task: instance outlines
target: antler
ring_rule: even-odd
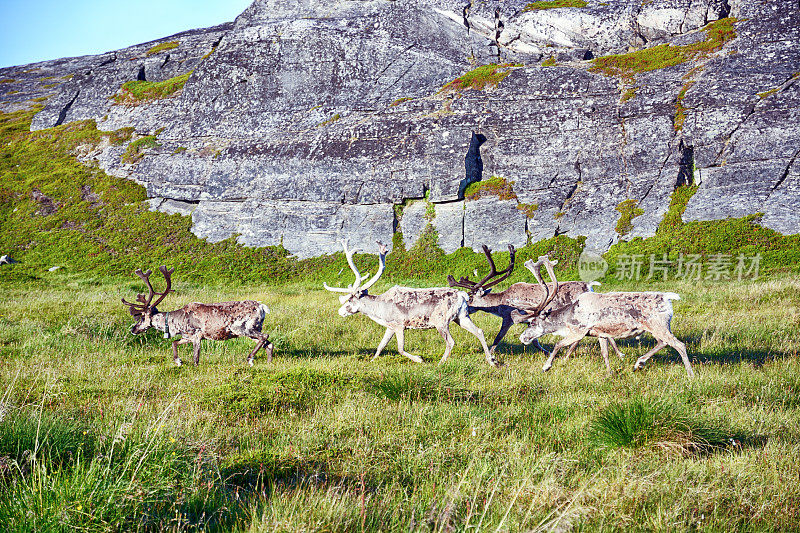
[[[534,307],[522,306],[525,312],[525,317],[528,318],[540,314],[552,301],[556,295],[559,287],[559,283],[555,274],[553,267],[558,261],[551,261],[547,255],[539,257],[535,263],[531,260],[526,261],[524,265],[533,274],[537,281],[544,291],[544,296],[541,302]],[[552,292],[548,289],[546,282],[544,283],[541,273],[541,268],[543,264],[554,285]]]
[[[515,249],[512,245],[508,245],[510,256],[510,261],[508,267],[502,271],[498,272],[491,256],[491,250],[484,244],[482,248],[488,260],[490,267],[490,273],[478,283],[471,281],[467,277],[463,277],[457,282],[452,275],[448,275],[448,282],[451,287],[459,287],[468,289],[470,293],[474,293],[482,289],[488,289],[508,278],[513,271],[515,260]],[[488,283],[487,282],[494,277],[498,278]]]
[[[170,269],[163,265],[159,268],[166,281],[166,288],[164,292],[159,293],[154,290],[150,282],[150,276],[153,271],[148,269],[145,273],[141,269],[137,269],[134,273],[143,280],[150,293],[146,296],[142,293],[137,294],[137,299],[138,303],[131,303],[122,298],[122,302],[130,307],[130,315],[137,316],[143,314],[147,308],[157,306],[171,291],[171,275],[174,271],[174,268]],[[155,303],[151,304],[153,297],[157,295],[160,296]]]
[[[331,287],[324,282],[323,283],[324,288],[332,292],[351,293],[355,293],[361,286],[363,279],[353,260],[353,256],[357,249],[349,250],[348,245],[348,239],[344,239],[340,241],[343,247],[349,266],[355,275],[355,282],[347,288]],[[377,280],[376,278],[372,283]]]
[[[376,283],[383,273],[385,268],[385,257],[388,253],[387,245],[384,244],[379,241],[376,242],[379,246],[379,268],[377,272],[367,283],[360,287],[360,290],[366,291],[373,285]]]

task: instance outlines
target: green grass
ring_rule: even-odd
[[[146,51],[145,55],[149,57],[149,56],[157,54],[163,51],[174,49],[179,46],[179,41],[171,41],[167,42],[161,43],[152,47]]]
[[[665,254],[674,264],[671,272],[675,273],[679,256],[697,255],[705,261],[718,254],[724,254],[736,261],[739,254],[748,257],[761,256],[760,265],[761,276],[771,273],[800,273],[800,235],[790,235],[786,236],[758,224],[759,214],[733,219],[683,222],[682,216],[689,201],[699,187],[685,185],[676,189],[672,196],[670,206],[653,237],[647,238],[636,237],[628,241],[620,241],[604,255],[611,265],[616,263],[620,256],[661,257]]]
[[[687,343],[698,377],[690,383],[675,353],[656,355],[641,372],[632,373],[633,359],[652,347],[652,340],[621,342],[627,361],[613,360],[615,375],[607,377],[595,342],[585,342],[569,361],[559,358],[549,374],[539,371],[544,356],[520,346],[512,334],[499,348],[506,365],[494,370],[486,364],[474,338],[453,326],[456,345],[447,365],[435,365],[445,345],[435,331],[408,333],[407,348],[427,361],[418,366],[399,355],[393,342],[381,359],[369,362],[383,329],[362,316],[340,318],[334,294],[295,284],[271,287],[235,284],[213,287],[179,281],[166,309],[189,302],[253,298],[267,303],[272,311],[265,326],[279,348],[271,365],[259,358],[251,370],[243,361],[253,341],[205,342],[199,367],[173,367],[168,341],[153,333],[140,338],[128,334],[130,319],[118,299],[140,290],[131,283],[55,273],[52,280],[4,282],[0,305],[0,378],[5,417],[0,428],[0,455],[11,472],[0,487],[0,520],[14,532],[66,526],[88,530],[126,529],[229,530],[397,530],[479,529],[524,530],[565,520],[586,529],[625,528],[634,522],[643,528],[792,529],[797,519],[800,431],[797,314],[800,286],[796,278],[777,278],[766,283],[669,285],[684,296],[676,305],[675,333]],[[500,325],[496,318],[478,314],[475,321],[491,335]],[[765,513],[754,523],[752,509]],[[376,293],[390,286],[381,280]]]
[[[467,90],[482,90],[497,87],[503,79],[509,75],[511,68],[521,66],[520,64],[505,63],[507,64],[489,64],[480,66],[466,73],[460,77],[450,82],[443,87],[440,92],[444,93],[449,92],[461,92]]]
[[[707,25],[703,29],[706,33],[706,39],[700,42],[679,46],[664,44],[629,53],[599,57],[592,60],[593,66],[588,70],[608,76],[615,76],[632,83],[637,73],[661,69],[706,57],[719,50],[727,43],[737,37],[734,25],[739,20],[730,17],[715,21]]]
[[[664,398],[647,399],[638,397],[622,402],[614,402],[604,409],[591,423],[589,433],[589,440],[598,446],[609,448],[636,448],[649,446],[683,454],[706,452],[721,448],[742,444],[734,438],[734,432],[719,427],[713,422],[707,422],[687,414],[688,408]]]
[[[136,80],[125,82],[118,93],[111,98],[118,104],[135,106],[155,100],[166,98],[171,96],[183,88],[185,84],[192,72],[187,73],[159,82],[152,82]]]
[[[586,1],[582,0],[543,0],[541,1],[531,2],[525,5],[522,12],[550,9],[571,7],[578,8],[586,7],[587,5]]]

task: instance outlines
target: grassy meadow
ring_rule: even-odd
[[[651,337],[620,342],[627,360],[612,359],[614,374],[607,376],[596,341],[586,340],[569,360],[557,359],[551,372],[541,373],[544,355],[518,344],[519,325],[500,347],[503,368],[486,365],[475,338],[453,325],[456,347],[445,365],[436,365],[445,345],[435,330],[407,334],[407,349],[427,360],[420,366],[397,354],[395,341],[377,361],[369,361],[384,331],[363,316],[338,317],[336,296],[310,285],[205,287],[179,281],[166,309],[190,302],[254,297],[272,309],[265,324],[277,348],[272,364],[259,358],[251,369],[244,362],[253,341],[204,342],[199,367],[172,365],[169,343],[154,332],[136,338],[127,331],[132,321],[118,301],[136,285],[56,273],[45,287],[7,283],[0,298],[0,376],[3,418],[0,426],[0,521],[12,531],[87,530],[391,531],[631,529],[777,530],[798,529],[800,502],[800,362],[800,280],[788,277],[768,281],[669,285],[684,296],[675,306],[674,332],[687,344],[698,378],[690,382],[674,350],[654,355],[642,372],[632,373],[633,361],[654,344]],[[491,336],[500,325],[497,318],[478,314],[476,321]]]
[[[649,336],[619,342],[626,360],[612,358],[613,374],[607,376],[596,341],[587,339],[568,361],[558,357],[550,373],[541,373],[544,355],[519,344],[517,325],[499,348],[502,368],[488,366],[475,338],[454,325],[455,349],[446,364],[437,365],[445,344],[435,331],[407,332],[406,348],[427,361],[418,365],[399,355],[393,340],[379,360],[369,361],[384,330],[363,316],[338,317],[336,295],[323,291],[321,281],[341,287],[353,280],[342,253],[299,262],[280,248],[246,249],[232,240],[211,244],[192,236],[189,218],[148,211],[143,188],[74,159],[102,143],[134,144],[133,131],[99,132],[90,120],[30,133],[32,111],[0,115],[0,253],[8,253],[21,263],[0,268],[0,529],[4,531],[426,531],[707,530],[800,530],[800,361],[800,242],[758,226],[758,215],[726,221],[684,223],[680,216],[696,187],[680,187],[655,237],[620,243],[605,255],[610,262],[632,256],[693,254],[707,262],[723,254],[763,257],[758,280],[620,282],[609,273],[601,289],[678,291],[672,330],[686,343],[697,377],[690,382],[676,352],[668,348],[655,355],[641,372],[632,373],[633,362],[655,343]],[[204,342],[199,366],[172,364],[170,343],[154,331],[137,337],[128,332],[133,321],[120,301],[144,290],[132,269],[175,265],[174,293],[160,306],[167,311],[192,301],[259,300],[271,307],[265,325],[276,347],[274,361],[244,364],[253,341]],[[431,233],[407,252],[398,233],[377,293],[396,283],[431,287],[486,266],[484,256],[463,249],[445,256]],[[558,260],[559,279],[576,279],[576,263],[584,241],[563,236],[519,249],[517,263],[546,252]],[[490,342],[499,327],[499,318],[475,315]],[[376,256],[356,256],[361,271],[374,271]],[[522,267],[506,283],[531,279]],[[139,143],[137,157],[157,147]],[[507,263],[507,252],[498,254],[498,267]],[[184,362],[191,348],[181,346]]]

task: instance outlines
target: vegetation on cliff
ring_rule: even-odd
[[[183,88],[185,84],[192,72],[184,74],[159,82],[152,82],[136,80],[125,82],[118,93],[111,98],[118,104],[135,106],[155,100],[166,98],[171,96]]]
[[[168,42],[161,43],[152,47],[146,51],[145,55],[148,56],[154,55],[164,51],[174,49],[179,46],[179,41],[170,41]]]
[[[510,63],[502,64],[495,64],[494,63],[477,67],[445,85],[440,92],[444,93],[449,92],[460,92],[466,90],[482,90],[497,87],[501,81],[510,74],[510,69],[514,67],[518,67],[523,65]]]
[[[569,7],[580,8],[588,6],[585,0],[543,0],[541,1],[531,2],[525,5],[523,12],[549,9],[564,8]]]
[[[619,77],[629,82],[633,82],[636,74],[668,67],[703,58],[719,50],[728,42],[736,37],[734,24],[739,21],[731,16],[708,24],[701,30],[706,32],[706,39],[690,44],[680,46],[667,44],[660,45],[633,52],[599,57],[592,60],[593,65],[589,70],[609,76]]]

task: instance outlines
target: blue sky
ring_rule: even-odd
[[[253,0],[139,0],[132,2],[85,0],[0,0],[0,67],[14,66],[50,59],[101,53],[156,39],[186,30],[211,26],[232,20],[250,4]]]

